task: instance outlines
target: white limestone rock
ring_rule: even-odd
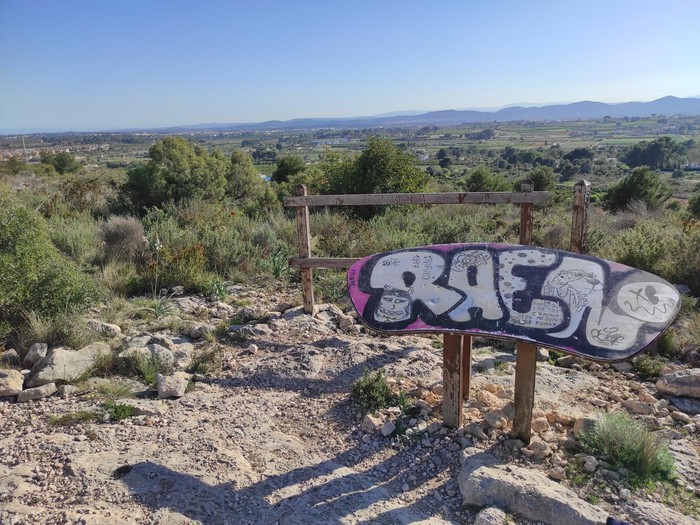
[[[21,392],[23,387],[24,377],[20,371],[12,369],[0,369],[0,397],[5,397],[17,395]]]

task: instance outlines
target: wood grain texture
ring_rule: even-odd
[[[518,342],[517,347],[515,381],[513,434],[519,439],[526,443],[530,443],[531,433],[531,424],[534,401],[535,389],[536,363],[536,346],[528,343]]]
[[[463,386],[461,370],[462,366],[462,336],[453,334],[444,334],[443,339],[443,425],[450,428],[459,428],[462,424],[462,403],[463,397],[462,390]]]

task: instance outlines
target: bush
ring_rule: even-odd
[[[104,245],[104,252],[106,260],[111,260],[130,261],[134,259],[143,252],[145,245],[145,234],[143,225],[136,217],[118,216],[113,215],[100,225],[99,232],[100,238]]]
[[[635,201],[642,201],[649,210],[659,209],[671,196],[671,189],[661,181],[659,173],[646,167],[637,167],[629,174],[621,179],[607,191],[603,199],[603,206],[611,212],[623,211]]]
[[[667,225],[651,219],[643,219],[638,221],[634,228],[625,230],[602,250],[602,256],[607,259],[614,260],[632,267],[658,274],[668,278],[668,272],[673,269],[675,257],[679,249],[677,232]]]
[[[636,358],[633,362],[633,368],[642,380],[650,380],[658,378],[662,369],[666,365],[666,361],[646,354]]]
[[[86,307],[101,296],[101,291],[94,280],[80,270],[77,265],[61,254],[51,242],[47,223],[37,212],[20,204],[9,189],[0,187],[0,309],[3,313],[0,329],[0,340],[12,334],[18,334],[26,325],[26,313],[30,311],[43,318],[52,318],[62,314],[69,315]]]
[[[693,217],[700,219],[700,193],[696,193],[690,197],[688,203],[688,210]]]
[[[87,327],[84,318],[70,311],[49,317],[43,317],[35,312],[31,311],[24,316],[25,324],[21,331],[22,346],[26,347],[36,342],[44,342],[50,347],[65,345],[72,348],[79,349],[97,340],[102,339],[99,334]]]
[[[607,414],[597,421],[591,430],[582,434],[580,440],[583,447],[589,454],[598,455],[612,462],[617,467],[624,467],[634,474],[632,483],[643,483],[648,480],[669,480],[675,477],[675,467],[674,460],[662,439],[652,433],[625,413]]]
[[[170,288],[174,286],[182,286],[189,291],[200,291],[206,287],[205,260],[204,250],[201,244],[193,244],[180,249],[169,246],[156,246],[154,251],[150,254],[140,275],[141,290],[156,293],[163,288]]]
[[[98,258],[98,228],[93,218],[87,212],[76,216],[70,217],[55,216],[49,219],[50,233],[53,242],[57,248],[77,262],[84,266],[91,266]]]
[[[369,369],[365,369],[363,375],[353,386],[351,394],[351,398],[365,411],[372,411],[389,406],[396,401],[396,397],[392,392],[382,371],[378,370],[372,373]]]

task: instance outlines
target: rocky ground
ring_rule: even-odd
[[[576,524],[601,523],[609,516],[639,524],[697,523],[700,506],[700,378],[697,369],[668,368],[659,383],[641,382],[627,363],[612,367],[563,359],[555,366],[543,351],[538,367],[533,439],[528,447],[511,437],[514,360],[513,345],[479,341],[474,351],[473,388],[465,408],[465,426],[455,431],[441,427],[441,350],[439,337],[386,337],[366,332],[342,306],[323,305],[313,317],[300,311],[296,290],[268,290],[234,287],[222,302],[201,297],[172,297],[172,310],[158,317],[127,315],[116,325],[102,323],[109,312],[96,312],[92,326],[108,340],[79,350],[35,347],[24,356],[5,350],[0,371],[0,524],[325,524],[378,523]],[[599,413],[625,410],[669,442],[680,474],[674,483],[632,487],[625,471],[581,452],[575,436]],[[366,369],[383,369],[395,391],[408,393],[408,407],[392,407],[368,416],[350,401],[349,391]],[[156,356],[181,372],[158,377],[156,387],[118,377],[89,377],[105,353],[126,359],[130,355]],[[134,416],[119,420],[105,408],[106,398],[135,394],[117,402],[134,406]],[[216,365],[214,372],[193,367],[204,355]]]

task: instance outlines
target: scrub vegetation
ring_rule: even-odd
[[[534,181],[536,190],[550,190],[552,199],[535,210],[533,244],[567,250],[573,183],[584,178],[593,183],[588,249],[591,254],[654,272],[671,282],[687,285],[692,296],[700,296],[700,170],[700,146],[695,140],[700,118],[609,119],[564,123],[512,123],[444,129],[432,126],[382,130],[329,130],[286,132],[200,132],[183,136],[95,133],[28,136],[29,164],[16,137],[0,137],[0,152],[17,152],[0,169],[0,341],[20,345],[42,329],[53,344],[75,344],[84,339],[75,323],[90,306],[142,295],[144,307],[138,314],[166,318],[170,289],[180,285],[188,292],[219,296],[227,294],[222,283],[295,281],[299,274],[289,268],[287,260],[297,252],[294,211],[284,209],[281,200],[303,182],[311,194],[441,191],[513,191],[525,178]],[[359,257],[387,250],[438,243],[463,242],[518,242],[519,211],[510,205],[460,206],[454,205],[311,209],[312,253],[316,256]],[[319,295],[335,301],[345,294],[342,273],[329,270],[316,272]],[[696,306],[684,308],[685,327],[698,325]],[[677,346],[691,344],[685,330],[667,339]]]

